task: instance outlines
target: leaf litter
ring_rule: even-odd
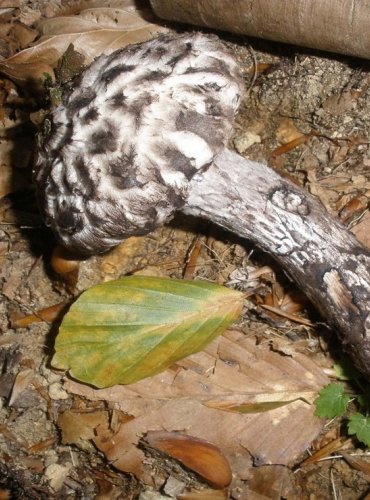
[[[67,390],[91,400],[102,400],[113,404],[116,409],[133,417],[113,433],[106,429],[98,429],[94,443],[118,469],[134,474],[147,484],[153,484],[151,469],[144,460],[144,454],[139,445],[141,438],[149,431],[185,431],[190,436],[207,440],[220,448],[228,459],[233,471],[243,468],[246,474],[250,466],[250,456],[257,465],[276,464],[289,465],[306,449],[322,429],[323,421],[315,418],[312,403],[320,389],[329,382],[320,368],[303,355],[297,354],[292,358],[276,354],[266,347],[256,347],[255,342],[236,330],[230,330],[211,344],[202,352],[177,363],[174,367],[158,375],[128,386],[117,386],[107,389],[97,390],[67,379],[65,385]],[[224,411],[223,404],[232,405],[254,404],[254,413]],[[281,407],[264,412],[265,403],[284,403]]]
[[[0,62],[0,70],[6,75],[21,86],[39,86],[39,80],[45,79],[45,74],[54,77],[54,70],[58,61],[72,43],[75,50],[83,56],[85,65],[90,64],[97,56],[110,53],[127,45],[144,41],[161,32],[167,31],[166,29],[157,24],[152,23],[146,19],[151,14],[146,10],[139,10],[135,7],[136,2],[129,0],[124,2],[116,2],[116,7],[105,7],[106,1],[95,2],[87,9],[88,4],[82,3],[80,12],[74,12],[74,16],[65,16],[61,15],[47,19],[40,20],[37,24],[39,37],[33,45]]]

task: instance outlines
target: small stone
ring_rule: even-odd
[[[69,398],[69,395],[62,386],[63,385],[59,382],[53,382],[49,387],[48,392],[49,390],[49,395],[52,400],[65,400]]]
[[[245,133],[241,135],[234,138],[233,142],[236,149],[240,154],[244,153],[245,151],[253,145],[257,143],[261,143],[261,136],[251,131],[246,131]]]
[[[182,494],[185,488],[185,483],[179,480],[172,476],[170,476],[166,482],[166,483],[164,487],[164,492],[168,495],[175,498]]]
[[[46,380],[46,384],[51,384],[55,382],[60,382],[62,376],[60,372],[58,373],[51,370],[45,367],[42,367],[41,370],[42,375],[44,376]]]
[[[44,454],[44,463],[46,468],[48,468],[50,465],[55,464],[58,462],[58,455],[56,451],[52,449],[48,450],[46,450]]]
[[[168,495],[164,496],[157,492],[156,491],[148,489],[142,492],[141,492],[138,500],[168,500]]]
[[[45,471],[45,476],[48,481],[50,486],[54,491],[59,491],[62,486],[72,466],[70,462],[63,465],[56,463],[49,465]]]

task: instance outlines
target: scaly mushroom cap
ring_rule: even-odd
[[[51,131],[40,146],[36,160],[35,178],[46,222],[65,246],[80,253],[91,254],[105,251],[131,235],[143,234],[168,221],[176,210],[182,207],[186,198],[189,182],[197,172],[201,172],[210,165],[215,155],[227,144],[232,128],[232,121],[239,104],[243,83],[237,63],[217,38],[195,33],[178,36],[165,36],[140,44],[133,45],[97,59],[82,75],[72,88],[64,92],[62,103],[50,113]]]

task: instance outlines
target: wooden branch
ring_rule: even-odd
[[[153,9],[158,16],[165,19],[257,37],[301,46],[308,47],[365,58],[370,58],[370,38],[368,34],[370,21],[370,9],[369,0],[223,0],[150,0]]]
[[[264,165],[244,159],[235,153],[226,150],[217,156],[215,161],[208,171],[193,178],[189,197],[183,210],[187,214],[208,219],[217,224],[252,241],[275,258],[308,297],[339,336],[345,351],[349,353],[358,369],[370,377],[370,253],[341,223],[330,216],[321,204],[306,192]]]

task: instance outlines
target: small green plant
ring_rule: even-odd
[[[322,389],[314,402],[316,407],[315,414],[320,417],[326,418],[345,417],[347,421],[347,429],[348,435],[354,435],[362,443],[370,448],[370,418],[367,414],[370,406],[369,390],[365,390],[361,387],[361,394],[356,395],[348,394],[343,383],[335,382],[328,385]],[[351,411],[350,404],[352,401],[357,408],[361,411]],[[359,384],[358,379],[356,376],[352,380]],[[343,379],[348,379],[348,377],[343,377]]]

